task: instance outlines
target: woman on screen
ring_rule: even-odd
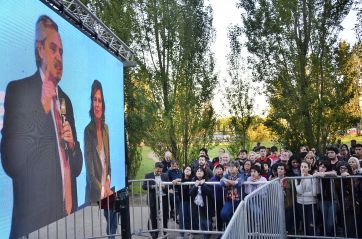
[[[110,161],[109,138],[108,127],[105,123],[105,106],[102,87],[101,83],[97,80],[94,80],[91,90],[91,104],[89,114],[90,112],[91,122],[86,127],[84,131],[84,140],[85,144],[84,149],[85,153],[86,173],[86,184],[85,203],[95,204],[102,199],[113,193],[110,189],[110,179],[111,172]]]
[[[97,80],[94,80],[91,90],[91,105],[89,113],[90,113],[91,121],[87,126],[84,133],[86,170],[86,184],[85,203],[93,205],[105,198],[114,194],[110,188],[111,174],[110,160],[109,139],[109,133],[107,124],[105,124],[105,102],[101,83]],[[107,234],[115,234],[117,229],[117,214],[113,209],[114,200],[105,200],[100,203],[102,210],[104,207],[104,215],[107,222],[107,226],[106,230]],[[103,203],[109,204],[103,207]],[[112,235],[108,238],[114,238]]]

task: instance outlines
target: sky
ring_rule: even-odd
[[[227,70],[226,55],[229,51],[229,47],[227,35],[227,30],[230,25],[241,24],[240,10],[236,6],[236,0],[209,0],[212,7],[214,15],[213,23],[216,33],[216,39],[212,46],[213,51],[216,59],[216,72],[219,77],[219,84],[215,92],[215,96],[213,102],[212,101],[215,110],[218,116],[221,117],[229,115],[227,107],[222,103],[226,103],[225,94],[225,86],[224,79],[228,79]],[[339,38],[348,41],[352,46],[356,41],[356,35],[353,28],[357,20],[356,11],[351,11],[350,13],[342,23],[344,30],[340,33]],[[266,97],[263,95],[255,94],[255,114],[260,115],[264,114],[267,108]],[[263,87],[260,84],[256,87]]]

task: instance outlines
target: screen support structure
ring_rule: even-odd
[[[67,20],[85,34],[99,44],[123,63],[124,67],[135,67],[136,63],[131,60],[134,54],[131,49],[108,28],[108,27],[79,0],[39,0],[42,2]],[[130,239],[131,237],[129,207],[128,184],[127,169],[126,172],[125,178],[126,188],[119,190],[122,196],[121,217],[121,238]],[[125,157],[128,158],[127,142],[127,138],[125,134]],[[125,160],[126,163],[129,160]]]
[[[130,67],[135,66],[135,63],[131,61],[131,58],[134,54],[130,48],[120,39],[89,9],[79,0],[40,0],[45,4],[71,23],[112,54],[117,58],[121,60],[126,67]]]

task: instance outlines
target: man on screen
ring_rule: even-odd
[[[76,177],[80,174],[83,162],[81,150],[77,139],[74,121],[72,104],[69,98],[58,85],[62,77],[63,63],[62,55],[63,51],[62,44],[57,25],[52,19],[44,15],[39,17],[36,24],[35,45],[35,51],[37,70],[34,75],[23,79],[10,82],[7,86],[4,105],[5,110],[1,146],[1,159],[4,170],[12,179],[14,200],[11,231],[10,238],[18,238],[61,218],[77,209],[77,198]]]

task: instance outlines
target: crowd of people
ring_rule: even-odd
[[[254,147],[252,151],[242,149],[233,161],[230,156],[225,150],[221,148],[218,156],[212,159],[209,158],[207,149],[201,148],[197,159],[182,169],[177,161],[173,159],[171,151],[166,151],[164,159],[155,164],[155,171],[147,175],[145,179],[155,179],[155,182],[145,181],[142,188],[150,191],[148,201],[155,204],[157,195],[162,194],[163,222],[163,226],[167,228],[167,220],[172,219],[179,224],[179,229],[208,231],[213,230],[222,231],[232,217],[235,210],[243,198],[254,191],[264,182],[279,178],[284,192],[284,201],[287,233],[291,234],[357,237],[362,234],[362,218],[362,210],[360,206],[362,202],[362,177],[348,177],[362,174],[362,145],[352,141],[350,149],[346,144],[328,146],[322,154],[317,154],[315,148],[309,149],[306,145],[301,146],[299,152],[292,152],[287,149],[279,149],[275,146],[268,148],[259,144]],[[156,229],[157,224],[156,205],[150,205],[151,210],[149,229]],[[157,182],[169,182],[170,185],[162,184],[161,190],[157,190]],[[158,232],[151,232],[152,237],[157,238]],[[179,232],[179,238],[183,238],[185,233]],[[209,238],[211,234],[203,234],[204,238]]]

